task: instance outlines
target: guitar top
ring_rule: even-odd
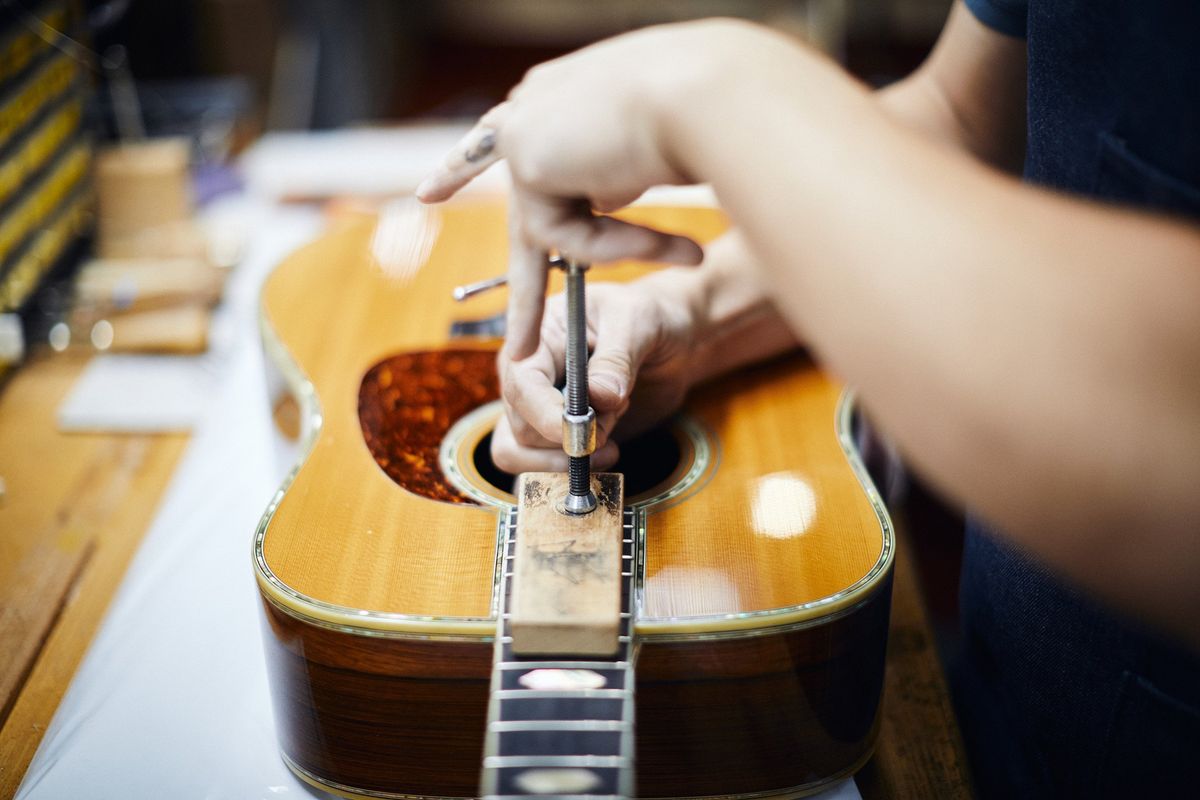
[[[620,741],[621,763],[632,764],[633,684],[636,680],[636,783],[639,796],[779,798],[803,797],[851,774],[871,756],[877,730],[894,548],[890,522],[850,442],[851,404],[844,390],[800,354],[750,368],[697,387],[673,422],[622,447],[626,576],[621,657],[588,673],[611,678],[611,716],[521,717],[525,676],[497,633],[514,510],[513,479],[491,465],[487,442],[500,410],[494,359],[499,340],[460,335],[495,330],[491,320],[504,309],[502,292],[454,304],[453,288],[504,272],[508,232],[502,205],[459,203],[432,209],[401,203],[377,216],[342,216],[324,236],[281,263],[263,288],[261,320],[266,351],[300,405],[302,458],[261,519],[253,541],[253,561],[264,607],[267,657],[283,758],[298,775],[316,787],[354,798],[473,797],[483,762],[488,795],[538,794],[537,785],[503,764],[594,758],[567,748],[573,726],[585,742]],[[638,208],[622,215],[707,242],[726,229],[724,216],[712,209]],[[590,271],[589,281],[631,280],[654,267],[624,263]],[[622,771],[578,796],[612,795],[627,779]]]
[[[411,275],[394,278],[371,245],[379,242],[374,218],[353,219],[293,256],[272,275],[262,292],[263,321],[269,354],[283,366],[308,407],[312,449],[259,531],[255,559],[260,586],[271,600],[303,615],[340,625],[386,631],[490,637],[494,627],[497,512],[512,496],[476,476],[478,500],[450,483],[437,463],[442,435],[466,412],[497,396],[491,342],[448,341],[455,320],[501,312],[504,298],[485,296],[458,306],[450,300],[453,287],[503,271],[506,235],[503,209],[496,204],[439,208],[440,232],[425,265]],[[889,569],[892,543],[885,515],[848,454],[848,414],[841,388],[799,356],[736,374],[692,392],[683,425],[675,433],[683,457],[661,488],[666,497],[646,505],[645,562],[638,626],[640,635],[730,631],[798,622],[852,603]],[[726,226],[720,212],[704,209],[638,210],[660,226],[710,240]],[[646,265],[624,264],[591,272],[591,281],[626,280],[650,269]],[[372,425],[381,437],[390,429],[393,441],[371,446]]]

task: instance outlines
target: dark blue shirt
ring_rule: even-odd
[[[1187,0],[966,0],[966,4],[982,22],[1005,34],[1028,39],[1028,137],[1025,175],[1030,181],[1076,193],[1170,213],[1200,217],[1200,1]]]
[[[961,719],[981,797],[1196,797],[1200,791],[1200,661],[1195,654],[1086,597],[978,523],[970,523],[964,555],[961,600],[964,634],[962,665],[954,674]],[[1025,179],[1063,192],[1200,221],[1200,0],[965,0],[978,19],[1003,34],[1026,38],[1028,49],[1028,131]]]

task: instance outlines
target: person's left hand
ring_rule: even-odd
[[[595,282],[587,294],[589,345],[595,349],[588,363],[590,403],[597,414],[597,449],[591,458],[594,469],[610,468],[620,455],[615,438],[626,439],[647,429],[677,410],[696,375],[693,361],[697,322],[691,295],[684,285],[693,273],[667,269],[628,284]],[[562,396],[555,382],[563,374],[566,333],[564,297],[560,294],[548,299],[538,349],[530,358],[514,359],[507,344],[497,357],[505,408],[492,439],[492,459],[500,468],[513,473],[528,471],[564,471],[568,462],[562,448]]]

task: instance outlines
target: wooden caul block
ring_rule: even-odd
[[[116,308],[122,311],[138,311],[187,303],[199,305],[214,305],[219,301],[226,271],[202,259],[172,258],[132,258],[128,259],[95,259],[84,264],[75,281],[75,302],[86,307]]]
[[[98,205],[98,227],[101,240],[117,239],[151,229],[190,220],[192,209],[189,182],[190,145],[186,139],[170,138],[127,143],[102,150],[96,158],[95,177]]]
[[[174,307],[149,310],[109,316],[112,334],[112,340],[108,348],[113,352],[126,352],[196,354],[207,350],[211,313],[206,307],[188,304]]]
[[[593,487],[599,506],[588,515],[572,516],[557,509],[569,487],[566,473],[523,473],[518,484],[518,512],[511,610],[512,651],[519,655],[565,655],[608,656],[617,651],[621,603],[623,496],[623,475],[610,473],[593,474]]]

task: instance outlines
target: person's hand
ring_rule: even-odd
[[[610,468],[620,453],[614,438],[628,438],[653,426],[679,407],[695,375],[692,363],[696,319],[690,294],[683,287],[689,282],[675,270],[667,270],[629,284],[595,282],[589,286],[587,298],[588,340],[594,351],[589,360],[589,400],[597,415],[597,451],[591,456],[594,469]],[[492,457],[497,466],[509,472],[566,470],[561,434],[563,399],[555,384],[563,373],[566,336],[564,297],[560,294],[547,300],[539,347],[532,356],[515,360],[507,344],[498,359],[505,410],[492,438]]]
[[[663,124],[674,108],[702,92],[706,76],[735,60],[768,33],[747,24],[733,21],[707,21],[649,28],[608,40],[532,69],[504,103],[489,111],[417,190],[418,197],[425,202],[444,201],[495,161],[506,158],[513,179],[508,346],[513,359],[524,359],[536,351],[545,292],[547,251],[554,250],[574,259],[595,264],[628,258],[697,265],[703,254],[696,242],[593,213],[612,211],[627,205],[653,185],[691,183],[694,177],[678,166]]]
[[[674,268],[657,271],[629,284],[595,283],[588,290],[589,388],[589,400],[597,415],[597,451],[591,458],[596,469],[609,469],[620,454],[616,443],[645,431],[677,410],[691,387],[724,372],[767,358],[797,346],[796,337],[771,303],[769,288],[758,279],[759,266],[735,229],[708,244],[704,264],[697,269]],[[564,370],[566,335],[563,295],[548,300],[538,349],[530,357],[516,359],[508,345],[499,353],[498,364],[505,411],[492,438],[493,461],[505,471],[562,471],[567,463],[561,444],[562,393],[555,387]]]

